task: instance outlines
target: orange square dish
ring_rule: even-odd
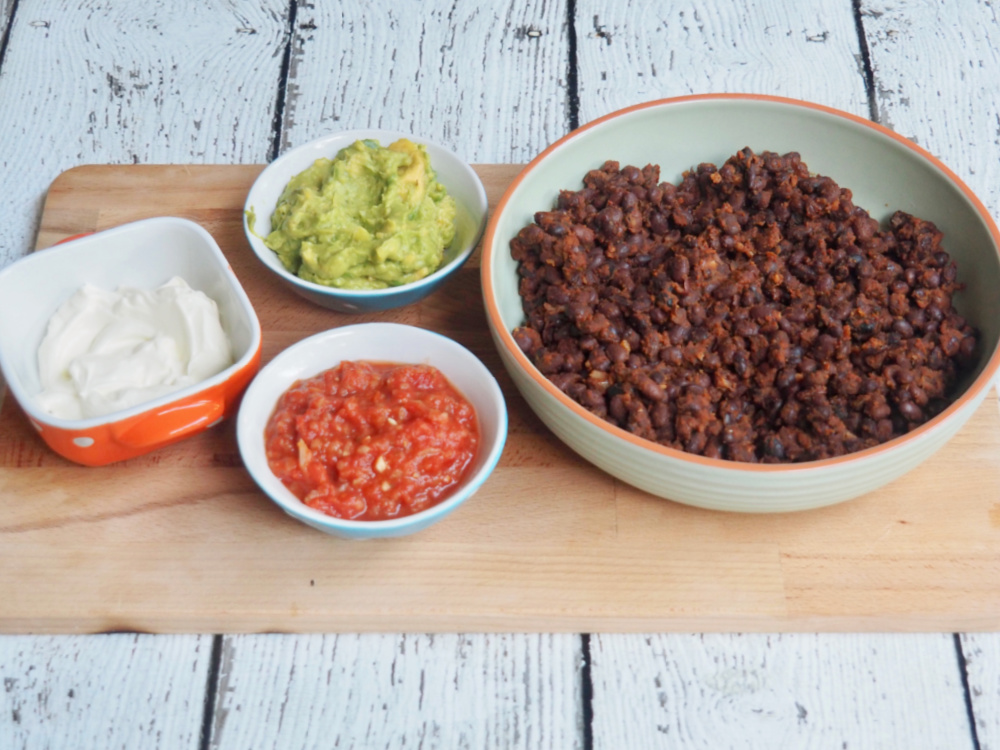
[[[261,352],[261,327],[249,299],[212,236],[198,224],[180,218],[162,217],[139,221],[81,237],[26,256],[0,271],[0,367],[10,392],[47,445],[63,457],[82,465],[99,466],[144,454],[204,430],[234,413],[242,392],[259,369]],[[214,301],[230,350],[231,364],[210,377],[152,399],[99,416],[68,418],[51,414],[39,401],[42,385],[38,356],[52,314],[86,284],[111,292],[125,286],[146,290],[161,286],[176,276]]]

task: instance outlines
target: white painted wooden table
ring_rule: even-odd
[[[112,1],[0,0],[0,182],[3,186],[0,266],[31,249],[46,188],[62,170],[84,163],[262,163],[297,144],[336,129],[375,126],[415,132],[449,145],[472,162],[524,162],[577,125],[632,103],[681,94],[732,91],[769,93],[812,100],[877,120],[930,149],[966,180],[996,218],[1000,212],[1000,8],[987,0],[775,0],[608,3],[586,0],[490,3],[262,0],[254,4],[205,0]],[[586,635],[111,635],[0,637],[0,748],[264,748],[268,747],[583,748],[1000,748],[1000,634]]]

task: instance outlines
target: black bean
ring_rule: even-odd
[[[916,404],[911,401],[901,401],[898,406],[900,412],[908,421],[918,423],[923,421],[924,417],[922,409]]]

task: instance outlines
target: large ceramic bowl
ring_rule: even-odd
[[[12,394],[44,441],[57,453],[77,463],[93,466],[102,465],[144,454],[204,430],[235,412],[242,392],[260,366],[261,328],[249,299],[212,236],[200,226],[183,218],[163,217],[138,221],[89,235],[26,256],[0,272],[0,365]],[[82,419],[61,419],[46,412],[35,399],[42,388],[36,356],[52,314],[86,282],[111,292],[121,286],[155,289],[175,275],[216,301],[234,361],[231,366],[206,380],[133,407],[102,416]]]
[[[244,229],[251,248],[266,268],[285,284],[307,300],[333,310],[350,313],[370,313],[396,308],[416,302],[434,291],[465,263],[478,244],[487,221],[487,200],[484,187],[473,169],[450,150],[428,140],[397,131],[379,130],[354,130],[334,133],[292,149],[264,168],[247,195],[244,214]],[[320,158],[333,158],[342,149],[359,140],[372,139],[385,146],[402,137],[425,147],[438,179],[457,203],[455,235],[445,254],[441,267],[421,280],[400,286],[371,290],[349,290],[327,286],[302,279],[287,270],[276,255],[261,240],[271,232],[271,216],[284,189],[290,180]],[[252,228],[248,219],[251,215],[256,217]]]
[[[915,468],[957,432],[981,403],[1000,364],[1000,233],[982,203],[952,171],[925,150],[881,126],[852,115],[800,101],[748,95],[707,95],[651,102],[616,112],[586,125],[552,145],[527,166],[502,197],[483,239],[482,281],[489,326],[502,360],[525,400],[555,434],[587,460],[625,482],[659,496],[701,507],[737,511],[791,511],[827,505],[868,493]],[[882,221],[898,209],[935,222],[945,235],[945,243],[967,288],[955,297],[955,306],[981,333],[981,354],[975,372],[961,384],[961,394],[943,413],[903,437],[845,457],[788,465],[738,463],[692,455],[638,438],[592,415],[551,384],[532,364],[515,343],[510,331],[523,322],[516,263],[509,253],[509,242],[538,210],[551,210],[560,189],[580,190],[583,174],[610,159],[633,165],[659,164],[662,180],[676,182],[683,172],[705,162],[720,164],[746,146],[756,151],[798,152],[813,173],[825,175],[853,191],[854,202]]]
[[[488,478],[499,460],[507,436],[507,412],[501,391],[494,377],[476,356],[455,341],[426,329],[391,323],[366,323],[333,329],[311,336],[286,349],[264,367],[247,390],[237,420],[238,444],[245,466],[260,488],[288,515],[320,531],[345,539],[362,539],[403,536],[417,532],[445,518],[473,495]],[[265,450],[265,428],[281,395],[297,381],[312,377],[343,362],[358,360],[413,364],[428,364],[437,368],[475,409],[480,431],[479,450],[465,478],[441,502],[415,514],[387,520],[374,521],[348,520],[329,516],[304,504],[270,470]]]

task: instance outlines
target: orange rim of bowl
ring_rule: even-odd
[[[696,101],[727,100],[768,102],[815,110],[862,125],[891,138],[928,161],[945,175],[966,197],[985,223],[994,242],[994,249],[1000,256],[1000,231],[983,204],[967,185],[938,158],[925,149],[882,125],[844,111],[804,100],[767,95],[731,93],[684,96],[654,100],[630,106],[602,116],[572,131],[550,145],[531,161],[514,179],[498,202],[483,236],[482,258],[483,292],[487,315],[503,346],[515,359],[529,377],[574,414],[596,427],[637,447],[676,459],[692,462],[703,466],[736,471],[800,473],[873,457],[939,429],[949,416],[962,409],[989,387],[1000,364],[1000,346],[995,347],[981,373],[947,408],[933,418],[906,434],[876,446],[835,457],[798,463],[760,464],[711,458],[668,447],[634,435],[596,416],[568,397],[539,372],[515,342],[510,331],[504,327],[493,288],[492,258],[498,250],[494,243],[497,224],[513,193],[541,161],[564,144],[581,133],[631,112],[659,106]]]
[[[95,234],[89,231],[71,235],[59,240],[54,244],[56,245],[63,244]]]

